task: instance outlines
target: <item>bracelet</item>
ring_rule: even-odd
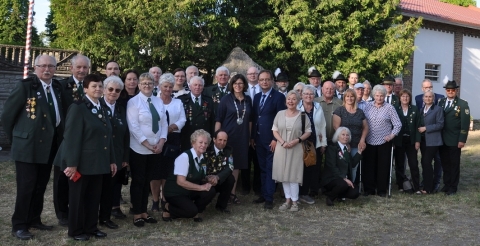
[[[299,137],[298,139],[300,144],[302,141],[302,139]]]
[[[280,145],[283,146],[285,142],[285,141]]]

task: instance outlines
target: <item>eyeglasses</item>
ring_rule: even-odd
[[[431,87],[423,87],[423,89],[433,89],[433,86],[429,86]]]
[[[314,96],[314,94],[312,93],[302,93],[302,95],[309,96]]]
[[[457,90],[455,89],[446,89],[447,92],[455,92]]]
[[[153,86],[153,83],[151,82],[149,83],[140,83],[140,85],[145,86]]]
[[[57,66],[55,65],[47,64],[49,65],[45,64],[42,64],[44,65],[34,65],[37,67],[45,69],[46,68],[50,68],[48,69],[54,68]]]
[[[121,89],[114,89],[113,87],[109,87],[108,90],[110,92],[116,91],[114,92],[119,93],[121,92]]]

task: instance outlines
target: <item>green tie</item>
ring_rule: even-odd
[[[348,162],[350,162],[350,153],[345,145],[343,149],[344,153],[344,159]]]
[[[81,99],[84,95],[84,93],[83,82],[79,82],[78,89],[77,87],[78,94],[80,97]]]
[[[200,106],[199,102],[199,98],[197,97],[195,97],[195,104],[196,106]]]
[[[218,155],[223,157],[223,151],[220,150],[218,153]]]
[[[147,100],[149,104],[149,106],[152,116],[152,131],[156,134],[159,130],[159,125],[160,117],[156,109],[152,103],[151,102],[151,98],[148,98]]]
[[[50,86],[47,86],[47,97],[49,106],[50,116],[54,127],[56,127],[56,114],[55,107],[52,95],[50,91]]]
[[[225,93],[225,87],[223,86],[220,87],[221,91],[221,92],[222,97]]]

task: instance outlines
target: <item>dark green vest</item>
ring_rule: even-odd
[[[186,180],[192,183],[200,184],[204,181],[205,177],[204,167],[206,168],[205,158],[203,158],[199,164],[201,169],[197,170],[193,156],[190,149],[184,152],[188,155],[189,163],[189,168]],[[187,190],[177,184],[177,176],[172,172],[167,179],[164,190],[164,194],[166,197],[179,196],[189,196],[191,192],[190,190]]]

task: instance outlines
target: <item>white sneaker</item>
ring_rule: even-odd
[[[295,202],[293,205],[292,203],[290,210],[291,212],[295,212],[299,211],[299,208],[297,204]]]
[[[280,211],[285,211],[290,208],[290,204],[289,203],[286,203],[282,204],[279,208]]]

